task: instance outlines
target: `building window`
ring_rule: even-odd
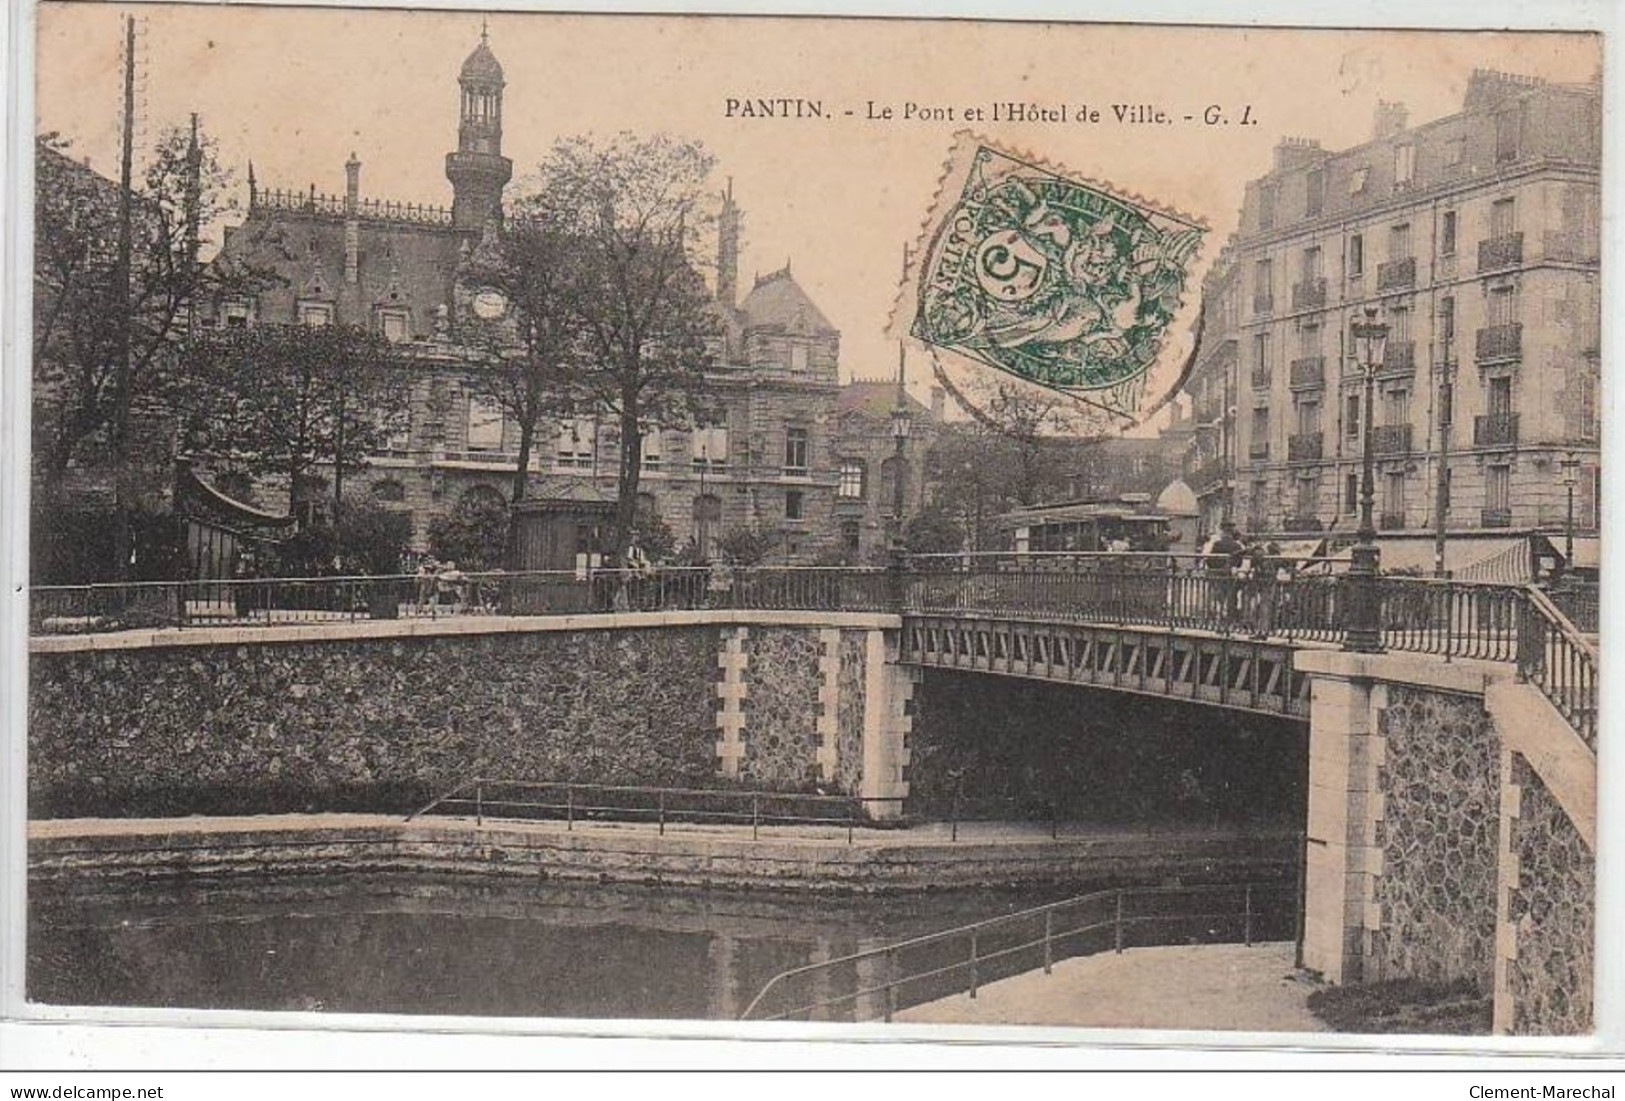
[[[1370,171],[1369,167],[1361,166],[1352,171],[1349,181],[1349,194],[1353,196],[1362,194],[1366,191]]]
[[[1324,208],[1325,190],[1325,174],[1324,169],[1318,167],[1309,171],[1306,176],[1306,216],[1312,217],[1320,214]]]
[[[1398,145],[1394,148],[1394,170],[1395,190],[1401,190],[1409,188],[1414,181],[1415,163],[1415,148],[1413,144],[1406,143]]]
[[[1439,491],[1439,508],[1441,516],[1447,519],[1451,504],[1453,471],[1447,467],[1444,471]]]
[[[646,470],[659,470],[662,464],[663,436],[662,430],[657,426],[649,426],[644,429],[641,440],[641,467]]]
[[[1457,249],[1457,230],[1458,218],[1456,210],[1444,211],[1441,219],[1440,242],[1440,255],[1445,256],[1453,256]]]
[[[1304,358],[1311,358],[1319,356],[1321,351],[1321,326],[1314,322],[1306,322],[1298,328],[1299,344],[1299,357]]]
[[[1495,465],[1486,468],[1486,508],[1492,511],[1505,512],[1511,509],[1511,488],[1510,465]]]
[[[1487,312],[1489,325],[1493,327],[1513,324],[1517,319],[1518,312],[1515,287],[1511,285],[1503,285],[1492,288],[1490,293]]]
[[[379,311],[379,321],[380,331],[387,342],[400,343],[410,339],[409,317],[407,311],[392,309]]]
[[[487,451],[500,450],[503,440],[504,415],[501,407],[487,398],[471,396],[467,408],[467,450],[472,451]]]
[[[786,520],[798,521],[804,519],[804,496],[801,490],[787,490],[785,496],[785,516]]]
[[[1497,238],[1507,236],[1516,231],[1516,202],[1514,198],[1508,197],[1493,202],[1491,206],[1490,219],[1490,237]]]
[[[251,314],[251,305],[247,300],[239,299],[232,299],[222,303],[221,311],[223,324],[228,328],[243,328],[249,325]]]
[[[1446,350],[1448,360],[1448,350],[1455,337],[1455,300],[1453,296],[1445,296],[1440,301],[1438,319],[1438,326],[1439,338]]]
[[[301,302],[298,306],[298,321],[300,325],[311,327],[321,327],[331,324],[333,317],[333,304],[323,302]]]
[[[557,462],[560,467],[592,468],[596,446],[596,422],[590,418],[575,418],[561,423],[557,446]]]
[[[1347,514],[1353,514],[1359,511],[1359,494],[1360,476],[1355,473],[1349,473],[1345,476],[1344,499],[1343,511]]]
[[[1318,477],[1311,476],[1297,478],[1296,487],[1296,516],[1302,518],[1309,518],[1314,516],[1318,510],[1318,503],[1319,486]]]
[[[726,426],[701,426],[694,429],[691,435],[691,461],[697,465],[721,466],[728,462],[728,430]]]
[[[1254,453],[1260,457],[1267,457],[1267,451],[1269,440],[1269,410],[1267,406],[1254,407],[1252,412],[1251,435],[1251,446]]]
[[[1407,388],[1394,388],[1386,391],[1383,396],[1384,400],[1385,423],[1389,426],[1409,425],[1409,406],[1410,394]]]
[[[1358,394],[1348,395],[1346,400],[1344,424],[1346,438],[1357,441],[1361,436],[1362,405],[1361,398]]]
[[[1395,306],[1389,310],[1390,331],[1389,336],[1389,347],[1407,344],[1412,340],[1410,324],[1410,308],[1403,306]]]
[[[798,342],[791,345],[790,350],[790,367],[793,372],[803,372],[807,370],[809,362],[809,350],[806,344]]]
[[[1406,511],[1406,474],[1402,471],[1393,471],[1385,474],[1382,512],[1385,516],[1403,517]]]
[[[840,525],[840,531],[843,548],[850,553],[855,553],[860,550],[861,536],[861,522],[856,519],[849,518],[842,521]]]
[[[805,475],[809,470],[808,453],[808,429],[798,427],[789,427],[786,431],[784,463],[785,474]]]
[[[1462,162],[1464,154],[1464,138],[1460,136],[1448,138],[1444,143],[1444,162],[1447,167],[1453,167],[1458,165]]]
[[[1254,292],[1254,313],[1270,312],[1273,308],[1272,288],[1273,280],[1273,268],[1272,261],[1265,259],[1256,262],[1255,267]]]
[[[1389,244],[1389,260],[1398,261],[1411,257],[1411,227],[1409,223],[1402,223],[1390,227]]]
[[[377,414],[377,427],[382,444],[382,449],[389,452],[403,453],[410,450],[411,424],[409,416],[400,413],[381,412]]]
[[[1266,230],[1273,228],[1275,221],[1276,202],[1277,194],[1276,189],[1272,184],[1259,187],[1259,229]]]
[[[708,560],[715,557],[717,550],[717,541],[720,535],[722,512],[721,499],[715,496],[709,494],[695,497],[692,508],[693,541],[701,556]]]
[[[1507,417],[1513,412],[1512,378],[1508,376],[1489,378],[1487,393],[1487,412],[1492,417]]]
[[[405,498],[405,488],[403,484],[395,479],[378,481],[372,485],[371,491],[374,498],[383,502],[403,502]]]
[[[1359,234],[1354,234],[1349,238],[1348,259],[1348,274],[1350,278],[1359,278],[1363,273],[1364,268],[1363,237]]]
[[[1318,399],[1311,400],[1299,400],[1296,404],[1297,430],[1300,435],[1317,435],[1321,430],[1321,407]]]
[[[840,478],[837,493],[840,498],[858,500],[865,496],[865,464],[860,460],[842,460],[840,471]]]

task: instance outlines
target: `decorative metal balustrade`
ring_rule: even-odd
[[[1327,280],[1323,277],[1316,277],[1293,285],[1291,295],[1292,307],[1294,311],[1324,308],[1327,300]]]
[[[1475,446],[1514,446],[1519,440],[1519,413],[1503,413],[1475,416],[1473,441]]]
[[[1516,632],[1516,657],[1519,679],[1534,685],[1541,691],[1594,753],[1597,749],[1599,654],[1592,644],[1545,593],[1532,587],[1519,592]]]
[[[1409,454],[1412,450],[1412,424],[1402,424],[1377,426],[1372,429],[1372,450],[1375,455]]]
[[[1481,273],[1500,270],[1521,265],[1523,261],[1523,233],[1518,232],[1483,240],[1478,247],[1478,271]]]
[[[1413,256],[1378,264],[1377,272],[1377,290],[1381,292],[1414,286],[1416,279],[1416,262]]]
[[[1415,342],[1408,341],[1391,341],[1386,345],[1380,373],[1384,375],[1394,375],[1413,374],[1415,370]]]
[[[1477,329],[1475,337],[1475,361],[1482,363],[1520,358],[1521,354],[1522,323],[1514,322]]]
[[[1289,387],[1293,389],[1313,389],[1323,387],[1325,356],[1311,356],[1293,360],[1290,365],[1289,376]]]

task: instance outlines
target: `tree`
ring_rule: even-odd
[[[569,260],[558,267],[570,282],[548,301],[572,315],[557,331],[576,351],[558,362],[557,406],[564,412],[605,413],[615,421],[619,433],[618,498],[613,527],[613,559],[624,564],[635,529],[644,432],[651,426],[687,424],[706,384],[705,372],[711,361],[707,340],[719,330],[709,294],[690,256],[706,221],[701,201],[714,159],[697,144],[660,134],[647,139],[624,133],[605,142],[581,137],[559,141],[541,167],[541,188],[525,205],[568,245]]]
[[[456,562],[462,570],[479,572],[501,566],[510,546],[511,519],[509,509],[494,492],[488,488],[484,492],[466,493],[450,515],[437,518],[431,522],[429,533],[430,552],[442,561]]]
[[[177,408],[181,416],[181,438],[184,449],[209,456],[255,476],[276,475],[285,481],[291,497],[321,469],[333,473],[333,501],[342,501],[344,475],[365,467],[368,455],[380,447],[406,414],[405,364],[385,339],[353,325],[263,325],[202,335],[188,342],[183,355],[185,383],[177,384]]]
[[[500,231],[490,226],[472,257],[472,278],[504,296],[509,307],[502,319],[470,320],[469,342],[483,353],[472,382],[476,391],[499,406],[519,427],[517,464],[509,497],[516,504],[527,497],[528,469],[538,430],[547,417],[568,409],[569,369],[583,348],[582,311],[575,297],[584,287],[573,265],[577,257],[570,220],[548,205],[541,195],[520,202]],[[510,542],[507,552],[510,560],[516,549]]]
[[[217,159],[215,142],[194,129],[168,131],[158,143],[135,193],[126,197],[119,186],[71,159],[67,142],[50,133],[36,139],[33,376],[34,388],[33,444],[42,508],[55,507],[66,472],[75,464],[103,460],[111,463],[122,503],[132,443],[131,418],[164,413],[174,377],[176,341],[189,328],[192,303],[219,295],[245,293],[265,282],[262,272],[199,263],[204,231],[234,206],[224,197],[229,178]],[[131,238],[127,260],[120,245],[120,221],[127,208]]]
[[[902,537],[905,550],[911,554],[943,554],[956,553],[964,549],[964,531],[949,511],[938,506],[932,506],[911,517],[906,524]]]

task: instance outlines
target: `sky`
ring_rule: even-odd
[[[503,152],[515,162],[515,190],[559,136],[666,131],[701,140],[718,158],[716,187],[730,179],[745,218],[739,283],[786,265],[842,334],[842,378],[892,378],[898,351],[887,330],[900,283],[903,249],[919,242],[955,133],[966,129],[1207,223],[1211,230],[1191,276],[1186,306],[1194,308],[1201,273],[1234,227],[1245,182],[1268,170],[1274,145],[1291,135],[1337,150],[1368,140],[1378,100],[1403,101],[1414,124],[1455,112],[1475,66],[1562,81],[1587,81],[1600,67],[1600,39],[1586,34],[1194,27],[883,19],[496,13],[489,15],[489,42],[506,70]],[[75,151],[111,177],[117,171],[120,20],[126,9],[141,15],[142,126],[148,138],[198,112],[245,199],[249,160],[261,186],[343,193],[345,159],[357,153],[363,196],[450,206],[443,156],[456,144],[458,67],[480,39],[482,15],[469,12],[77,3],[43,3],[37,11],[37,126],[71,138]],[[817,101],[824,118],[750,118],[727,104],[766,98]],[[1068,107],[1068,121],[993,122],[985,115],[995,101]],[[930,357],[913,346],[908,353],[909,386],[922,396],[931,382]],[[1113,106],[1167,111],[1171,124],[1119,124]],[[1170,378],[1190,339],[1182,326],[1156,370]],[[1216,126],[1200,121],[1210,106],[1232,121]],[[1100,121],[1076,121],[1084,107],[1100,112]],[[965,121],[970,106],[983,108],[983,121]]]

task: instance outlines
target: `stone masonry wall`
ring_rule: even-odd
[[[1512,782],[1518,790],[1517,814],[1510,824],[1511,853],[1515,856],[1516,877],[1509,895],[1509,919],[1515,931],[1514,952],[1506,973],[1512,1001],[1512,1033],[1517,1034],[1588,1034],[1592,1029],[1595,881],[1593,856],[1560,805],[1521,755],[1512,753]]]
[[[747,689],[741,706],[744,716],[744,749],[739,776],[746,786],[795,788],[818,781],[817,753],[820,743],[817,720],[821,710],[820,640],[818,631],[752,628],[742,642],[747,661],[742,675]]]
[[[31,660],[29,714],[31,816],[284,812],[312,808],[404,809],[475,775],[517,779],[688,785],[714,782],[716,629],[691,627],[636,631],[581,631],[198,646],[38,654]]]
[[[861,783],[863,768],[863,747],[866,710],[865,688],[866,668],[866,644],[864,636],[857,632],[846,632],[841,636],[838,658],[837,766],[835,779],[838,788],[842,793],[857,794]]]
[[[1383,857],[1374,896],[1381,909],[1381,927],[1373,932],[1363,978],[1368,981],[1402,977],[1433,979],[1469,978],[1487,991],[1493,983],[1499,808],[1499,739],[1480,697],[1389,684],[1385,708],[1379,703],[1378,734],[1386,741],[1379,779],[1383,807],[1374,840]]]

